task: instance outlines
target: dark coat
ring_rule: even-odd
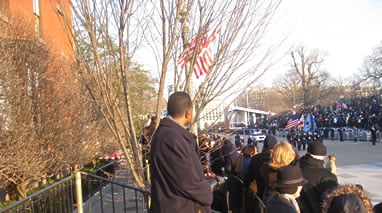
[[[260,173],[260,169],[263,164],[264,163],[268,161],[270,157],[270,153],[267,151],[259,154],[257,154],[252,158],[250,163],[248,167],[247,173],[244,179],[244,188],[248,188],[250,184],[253,180],[256,180],[257,186],[257,193],[256,193],[259,199],[262,199],[265,186],[264,180],[261,175]],[[245,205],[245,212],[255,212],[260,208],[260,204],[258,200],[251,193],[247,193]],[[250,191],[252,190],[247,190]]]
[[[267,213],[297,213],[297,211],[291,202],[283,197],[280,196],[280,194],[276,194],[272,196],[267,204],[267,207],[265,211]]]
[[[243,193],[241,180],[240,177],[240,171],[243,158],[243,156],[238,152],[234,149],[230,149],[232,150],[227,150],[226,154],[228,154],[225,159],[225,171],[226,171],[228,175],[228,179],[226,183],[227,184],[227,188],[229,192],[229,205],[230,209],[240,209],[242,204],[242,197]]]
[[[277,180],[277,174],[278,170],[274,169],[271,167],[270,167],[268,163],[264,163],[261,167],[260,169],[260,173],[264,180],[265,184],[264,193],[263,197],[266,196],[268,197],[273,195],[277,193],[276,188],[274,185],[274,184]]]
[[[263,197],[263,193],[265,188],[265,182],[263,177],[261,176],[260,171],[261,166],[266,162],[269,161],[270,156],[270,152],[264,152],[259,154],[258,154],[253,157],[248,167],[248,169],[244,182],[245,187],[248,187],[253,180],[256,180],[258,190],[257,195],[261,198]]]
[[[300,166],[302,171],[303,177],[309,182],[304,185],[299,199],[301,206],[301,212],[306,213],[321,213],[322,196],[324,192],[337,186],[338,184],[337,177],[328,170],[324,168],[324,161],[316,159],[307,154],[300,159]]]
[[[185,129],[170,119],[164,117],[153,136],[151,151],[151,199],[152,199],[150,213],[171,213],[175,212],[192,213],[197,213],[199,208],[202,213],[207,213],[211,212],[210,206],[213,198],[209,181],[205,178],[199,157],[196,147],[197,147],[195,137]]]

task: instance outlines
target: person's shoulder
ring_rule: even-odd
[[[299,160],[300,166],[302,169],[308,164],[310,160],[308,155],[306,154],[302,156]]]
[[[332,173],[331,171],[325,168],[324,168],[320,171],[322,171],[322,173],[324,180],[328,181],[332,181],[337,182],[338,180],[337,181],[337,176]]]
[[[277,213],[281,212],[286,213],[295,213],[296,211],[286,199],[281,197],[279,194],[276,194],[272,196],[266,205],[267,206],[266,211],[266,212],[271,213]]]

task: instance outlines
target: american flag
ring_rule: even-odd
[[[194,52],[198,43],[203,43],[203,40],[205,40],[205,35],[201,35],[203,36],[197,36],[192,40],[191,44],[186,44],[186,47],[178,60],[178,64],[182,67],[183,67],[189,63],[190,63]],[[197,49],[198,53],[197,55],[201,52],[201,48],[199,48]]]
[[[344,103],[336,102],[336,111],[342,111],[342,109],[348,109],[348,105],[347,107],[346,103]]]
[[[214,30],[208,39],[207,39],[206,35],[198,36],[200,37],[197,36],[193,39],[190,45],[188,45],[182,53],[178,61],[178,64],[182,67],[183,67],[190,63],[194,54],[194,51],[197,51],[196,56],[195,64],[194,65],[193,70],[197,78],[205,73],[206,74],[207,74],[213,62],[211,51],[210,44],[216,40],[216,37],[219,32],[220,34],[220,28]]]
[[[287,126],[286,124],[285,129],[298,128],[303,126],[304,122],[304,116],[301,115],[301,116],[297,113],[295,114],[287,121]]]

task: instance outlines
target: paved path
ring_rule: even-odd
[[[382,202],[382,143],[378,143],[374,146],[369,142],[359,142],[355,143],[350,141],[342,142],[334,140],[325,140],[324,143],[327,146],[328,154],[335,154],[337,162],[337,175],[340,184],[361,184],[367,192],[373,203],[374,204]],[[299,151],[300,155],[303,156],[306,151]],[[285,138],[278,137],[279,140],[285,140]]]
[[[142,208],[144,199],[142,195],[138,191],[137,196],[137,204],[134,196],[136,196],[133,190],[125,189],[118,185],[107,184],[107,185],[103,187],[101,192],[96,193],[88,200],[84,204],[84,213],[118,213],[125,212],[129,213],[138,212],[147,212],[148,209]],[[119,166],[116,166],[115,177],[112,181],[126,185],[131,185],[132,181],[132,176],[128,174],[125,163],[122,162]],[[73,212],[76,213],[76,211]]]

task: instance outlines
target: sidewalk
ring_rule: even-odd
[[[142,208],[143,204],[143,197],[138,192],[138,198],[136,203],[134,190],[124,189],[121,186],[110,184],[105,185],[102,190],[103,191],[95,193],[88,201],[84,202],[84,207],[83,209],[85,213],[119,213],[125,212],[129,213],[142,212],[148,212]],[[132,181],[131,175],[129,175],[122,162],[120,166],[115,169],[115,177],[113,181],[126,185],[130,185]],[[139,205],[137,210],[136,205]],[[78,213],[75,210],[74,213]]]

